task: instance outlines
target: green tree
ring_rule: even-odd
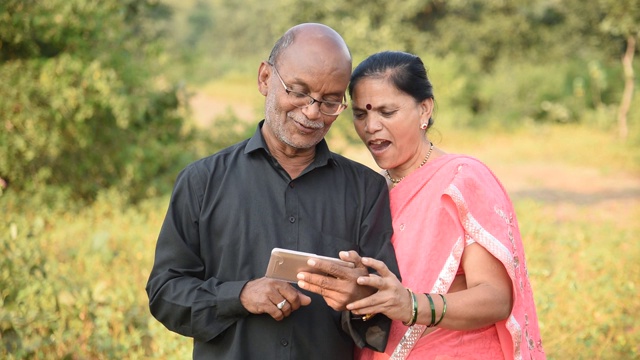
[[[445,74],[438,90],[449,98],[445,108],[454,108],[460,124],[484,124],[488,121],[517,126],[524,121],[587,122],[606,127],[612,125],[616,110],[621,125],[633,98],[633,50],[630,41],[638,38],[626,34],[633,34],[638,23],[637,4],[632,1],[533,0],[410,0],[399,2],[372,0],[339,1],[283,0],[268,2],[256,0],[169,0],[190,17],[192,29],[200,28],[194,34],[203,34],[197,41],[205,60],[188,70],[200,84],[212,78],[222,77],[234,72],[255,73],[256,64],[266,57],[276,38],[292,25],[303,22],[322,22],[336,29],[349,44],[356,64],[369,54],[382,50],[403,50],[418,54],[435,68],[434,75]],[[627,53],[624,68],[619,65],[626,48]],[[178,48],[185,46],[188,42],[180,40]],[[188,30],[179,38],[187,39]],[[205,18],[211,20],[203,27]]]
[[[626,44],[624,52],[621,57],[621,61],[624,72],[624,88],[618,112],[618,130],[620,138],[627,138],[628,132],[627,115],[632,103],[635,81],[635,77],[633,67],[633,61],[636,50],[636,45],[637,41],[640,37],[640,5],[637,1],[625,0],[601,0],[599,3],[604,15],[600,25],[600,30],[607,36],[611,36],[618,39],[623,38]]]
[[[157,75],[168,58],[162,49],[163,24],[170,14],[169,9],[152,0],[105,1],[65,0],[35,1],[7,0],[0,4],[0,177],[9,181],[11,189],[18,191],[53,192],[78,199],[93,200],[101,189],[116,188],[133,200],[167,190],[175,173],[168,170],[184,164],[186,153],[183,147],[191,137],[191,132],[183,127],[183,110],[178,89],[169,85],[162,85],[163,79]]]

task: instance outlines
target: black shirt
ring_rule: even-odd
[[[316,146],[316,158],[294,181],[270,154],[261,133],[262,121],[253,137],[189,165],[178,175],[166,216],[158,238],[154,265],[147,286],[152,314],[170,330],[194,338],[194,359],[352,359],[354,339],[361,342],[368,328],[374,326],[367,334],[388,333],[389,319],[380,315],[366,322],[354,320],[343,329],[341,314],[330,308],[320,296],[305,292],[312,297],[312,303],[299,309],[279,323],[266,314],[256,315],[248,313],[239,300],[241,290],[248,280],[264,277],[271,250],[278,247],[335,257],[343,250],[355,250],[362,255],[381,259],[397,274],[397,264],[390,240],[392,232],[386,181],[380,175],[365,166],[330,152],[324,140]]]

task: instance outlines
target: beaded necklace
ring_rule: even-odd
[[[386,170],[385,170],[387,178],[395,185],[397,184],[404,179],[406,175],[398,179],[393,178],[390,174],[388,169]],[[431,154],[434,147],[432,143],[430,141],[430,147],[428,152],[418,168],[421,168],[428,160]]]

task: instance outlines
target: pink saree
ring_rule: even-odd
[[[456,331],[440,328],[420,338],[425,328],[419,324],[411,328],[414,333],[407,333],[408,328],[399,321],[393,322],[387,347],[383,354],[368,349],[356,350],[356,359],[495,359],[544,359],[535,307],[526,267],[523,247],[513,206],[505,190],[490,170],[478,160],[466,156],[454,155],[445,155],[429,163],[408,176],[390,192],[394,232],[393,241],[404,285],[417,293],[446,293],[457,273],[465,246],[474,242],[481,245],[503,263],[512,281],[514,292],[514,305],[509,318],[489,327],[471,331]],[[410,337],[418,339],[411,345]]]

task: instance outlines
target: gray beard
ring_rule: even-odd
[[[296,149],[308,149],[317,145],[322,140],[320,139],[312,144],[304,144],[294,143],[291,138],[286,137],[287,132],[285,129],[285,122],[274,121],[270,120],[269,115],[277,113],[275,97],[273,96],[267,96],[265,107],[265,124],[269,125],[277,139],[289,146]],[[307,119],[298,119],[295,114],[287,111],[286,116],[293,119],[306,126],[319,129],[325,126],[323,123],[317,123],[311,122]]]

